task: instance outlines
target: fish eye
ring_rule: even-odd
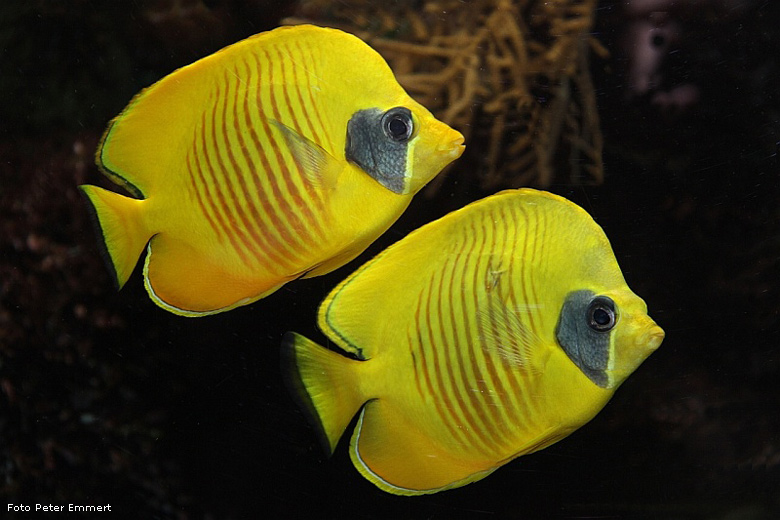
[[[394,141],[399,142],[404,142],[409,140],[413,133],[414,127],[411,113],[406,107],[396,107],[389,110],[383,115],[381,123],[383,130],[388,137]]]
[[[600,296],[593,299],[587,309],[587,321],[590,328],[597,332],[608,332],[616,325],[617,317],[614,302],[609,298],[604,296]]]

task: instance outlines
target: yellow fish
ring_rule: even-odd
[[[514,458],[547,447],[585,424],[602,409],[620,384],[660,345],[665,334],[647,314],[646,304],[626,284],[604,232],[583,209],[559,196],[529,189],[508,190],[469,205],[419,229],[373,258],[335,288],[319,307],[319,328],[351,357],[328,350],[299,335],[288,332],[283,342],[283,354],[289,364],[290,385],[313,417],[331,452],[356,413],[361,412],[350,443],[351,460],[363,476],[385,491],[401,495],[429,494],[478,481]]]
[[[438,120],[405,93],[382,57],[357,37],[337,30],[310,26],[283,27],[248,38],[178,70],[138,94],[106,130],[95,157],[103,173],[137,197],[132,199],[91,185],[81,187],[94,209],[118,286],[123,286],[148,243],[144,271],[145,285],[153,301],[168,310],[188,317],[219,312],[255,301],[271,293],[290,280],[325,274],[355,258],[402,214],[416,192],[463,152],[463,136]]]

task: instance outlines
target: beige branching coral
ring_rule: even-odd
[[[470,149],[477,152],[481,165],[477,173],[482,189],[525,185],[548,186],[555,180],[568,183],[601,182],[603,174],[601,158],[602,142],[588,60],[591,48],[600,53],[607,52],[589,35],[597,0],[443,0],[379,2],[371,0],[350,0],[335,2],[324,0],[303,0],[298,19],[287,20],[292,24],[306,20],[347,30],[364,38],[385,57],[408,92],[442,119],[465,134]]]

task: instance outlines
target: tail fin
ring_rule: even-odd
[[[367,399],[360,394],[357,381],[360,362],[329,350],[298,334],[287,332],[283,338],[282,349],[283,372],[286,376],[289,387],[303,408],[310,414],[328,454],[333,452],[340,438],[356,413]]]
[[[142,209],[143,200],[133,199],[92,185],[82,185],[80,188],[88,200],[106,251],[109,260],[108,264],[113,273],[117,287],[121,288],[130,276],[144,248],[152,235],[143,225],[140,213]]]

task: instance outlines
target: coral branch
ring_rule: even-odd
[[[300,9],[301,18],[286,20],[290,24],[308,20],[345,29],[364,38],[386,58],[409,93],[443,120],[463,132],[472,148],[479,150],[481,167],[474,173],[483,189],[525,185],[549,186],[562,170],[567,171],[566,183],[600,182],[604,179],[601,158],[602,141],[588,59],[591,47],[601,56],[607,51],[589,36],[597,0],[476,0],[469,2],[454,0],[401,1],[389,3],[379,3],[367,0],[348,0],[336,4],[323,0],[305,0]],[[429,187],[429,193],[435,191],[441,183],[441,177]]]

